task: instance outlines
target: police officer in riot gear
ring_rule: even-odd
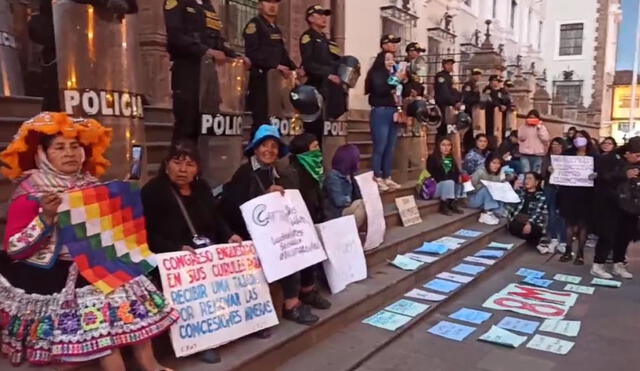
[[[402,98],[413,97],[424,97],[425,88],[421,81],[421,77],[413,74],[408,74],[408,80],[403,86]],[[422,48],[418,42],[412,42],[407,45],[406,50],[407,56],[405,60],[408,64],[420,57],[422,53],[426,51],[426,49]]]
[[[305,131],[314,134],[321,144],[324,130],[324,119],[336,119],[347,111],[347,91],[341,79],[337,74],[337,71],[341,56],[341,51],[336,43],[327,38],[323,31],[328,26],[328,16],[331,15],[331,10],[325,9],[319,5],[315,5],[308,8],[306,12],[306,19],[310,28],[302,34],[300,40],[300,49],[302,60],[302,65],[308,77],[307,84],[315,87],[322,94],[325,104],[325,117],[321,116],[313,122],[305,122],[304,127]]]
[[[164,0],[164,11],[167,34],[167,48],[173,63],[171,69],[172,73],[171,84],[173,95],[173,110],[176,122],[173,137],[174,142],[184,138],[197,141],[200,130],[200,84],[201,60],[203,56],[209,57],[217,63],[224,63],[227,58],[237,57],[236,53],[228,46],[221,33],[222,24],[217,13],[209,0]]]
[[[465,106],[465,112],[471,117],[473,117],[473,108],[479,104],[481,100],[480,90],[478,84],[482,75],[482,71],[479,69],[473,69],[469,78],[463,85],[462,90],[462,101]],[[467,130],[463,139],[463,143],[465,150],[469,150],[474,147],[475,143],[473,130]]]
[[[453,71],[455,61],[452,59],[444,59],[442,62],[443,70],[437,73],[434,79],[434,90],[436,103],[442,113],[442,122],[438,129],[437,134],[438,139],[448,134],[448,124],[452,124],[446,122],[446,107],[452,107],[458,110],[461,106],[461,94],[453,85],[453,78],[451,74]]]
[[[268,97],[267,74],[268,70],[277,69],[287,79],[297,67],[290,57],[284,43],[282,33],[276,23],[280,0],[259,0],[259,15],[251,19],[245,27],[243,34],[245,45],[246,55],[250,60],[252,64],[249,83],[247,102],[247,107],[252,113],[253,122],[251,136],[252,137],[259,126],[268,121]]]

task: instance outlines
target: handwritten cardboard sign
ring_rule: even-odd
[[[490,181],[482,180],[482,184],[486,187],[493,199],[497,201],[501,201],[507,203],[516,203],[520,202],[520,198],[515,192],[512,187],[508,182],[494,182]]]
[[[278,321],[267,283],[252,241],[240,244],[215,245],[200,249],[194,254],[187,252],[178,252],[157,254],[159,269],[164,294],[180,315],[180,319],[170,329],[173,346],[177,357],[182,357],[215,347],[263,329],[277,325]]]
[[[315,227],[299,190],[286,190],[284,194],[276,193],[271,193],[258,197],[243,204],[240,208],[248,230],[252,238],[259,256],[268,282],[273,282],[320,262],[328,258],[317,235]]]
[[[398,209],[404,227],[406,227],[417,224],[421,223],[422,221],[419,210],[416,204],[415,199],[413,195],[410,196],[395,198],[395,202]]]
[[[565,186],[588,187],[594,187],[594,181],[589,179],[589,175],[594,174],[594,159],[590,156],[564,156],[552,155],[551,159],[553,171],[550,178],[550,183],[552,184]]]
[[[382,202],[377,185],[373,178],[373,172],[368,172],[355,177],[361,192],[367,215],[367,234],[364,247],[364,250],[370,250],[380,246],[383,242],[386,229],[386,224]]]

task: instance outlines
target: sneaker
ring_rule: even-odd
[[[549,246],[548,242],[545,240],[541,240],[537,246],[536,247],[536,248],[542,255],[550,253]]]
[[[484,224],[491,225],[495,225],[499,224],[499,220],[489,212],[482,212],[479,218],[479,222]]]
[[[378,188],[380,192],[386,192],[390,190],[389,186],[386,183],[382,178],[375,178]]]
[[[613,266],[613,274],[622,278],[628,279],[632,279],[633,275],[627,270],[624,264],[625,263],[615,263]]]
[[[585,243],[585,247],[590,248],[595,248],[595,247],[597,244],[598,240],[598,236],[591,234],[589,234]]]
[[[300,293],[300,301],[304,304],[308,305],[315,309],[325,310],[331,308],[331,303],[325,298],[315,289],[307,293]]]
[[[565,243],[559,243],[556,247],[556,249],[559,253],[564,254],[566,252],[567,244]]]
[[[311,325],[318,321],[319,317],[313,314],[309,305],[301,304],[291,309],[283,309],[283,318],[303,325]]]
[[[558,240],[556,239],[551,239],[547,247],[548,251],[548,252],[553,254],[559,246],[560,245]],[[563,250],[562,253],[564,252]]]
[[[590,273],[594,276],[604,279],[610,279],[614,277],[604,269],[604,264],[600,264],[594,263],[592,266]]]
[[[395,182],[390,178],[388,178],[384,180],[384,182],[388,187],[391,190],[396,190],[401,188],[402,186],[399,184]]]

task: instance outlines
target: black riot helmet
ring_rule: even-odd
[[[290,100],[293,106],[298,112],[300,114],[300,118],[305,122],[311,122],[316,120],[320,115],[322,111],[323,99],[317,89],[309,85],[300,85],[289,92]]]
[[[470,117],[466,112],[462,111],[458,113],[456,124],[456,129],[459,130],[463,130],[471,127],[472,121],[471,117]]]
[[[354,88],[356,85],[358,80],[361,75],[361,66],[359,61],[356,57],[352,56],[343,56],[340,60],[338,67],[338,76],[342,79],[340,80],[350,88]]]
[[[439,108],[434,104],[422,99],[416,99],[407,106],[407,116],[415,118],[419,122],[427,125],[433,127],[438,127],[440,123],[441,119],[441,114]]]

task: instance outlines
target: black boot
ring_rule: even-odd
[[[331,308],[331,303],[319,293],[317,289],[313,289],[313,290],[307,293],[300,293],[300,301],[304,304],[308,305],[315,309],[325,310]]]
[[[439,206],[439,212],[442,214],[446,216],[450,216],[451,215],[451,211],[448,205],[447,201],[445,201],[441,200]]]
[[[560,257],[559,261],[562,262],[567,262],[571,261],[572,257],[572,248],[571,244],[567,244],[567,246],[564,254]]]
[[[305,304],[301,304],[291,309],[283,309],[283,318],[303,325],[311,325],[319,320],[319,317],[315,315],[311,312],[311,307]]]
[[[453,200],[448,200],[448,204],[449,208],[453,213],[458,214],[463,214],[464,212],[459,208],[457,200],[451,199]]]

